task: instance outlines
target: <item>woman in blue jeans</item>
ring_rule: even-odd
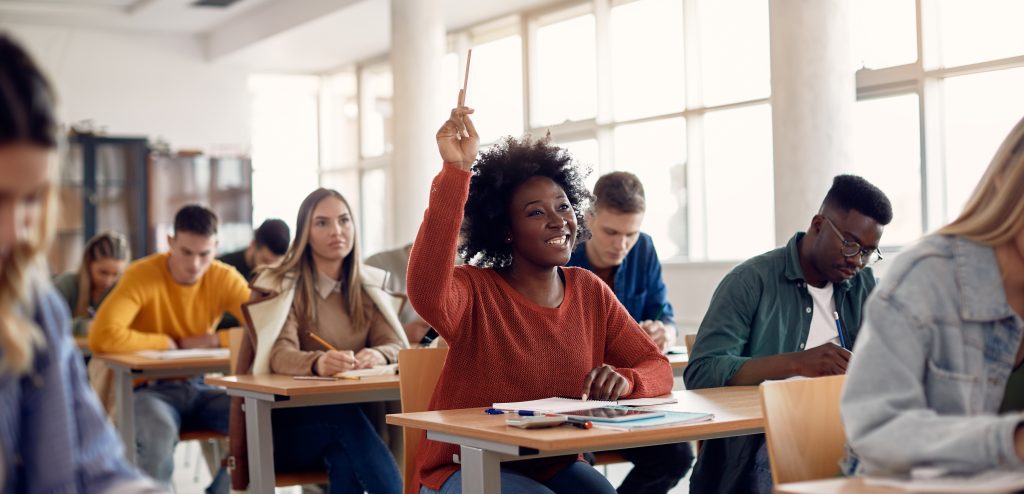
[[[400,349],[408,346],[402,327],[391,303],[392,297],[382,291],[380,281],[367,278],[371,275],[360,262],[353,216],[346,200],[336,191],[321,188],[314,191],[300,204],[295,240],[279,265],[260,272],[253,284],[253,300],[242,309],[251,323],[252,341],[261,342],[254,349],[251,368],[254,374],[276,373],[297,376],[332,376],[341,372],[395,363]],[[402,482],[394,459],[362,409],[355,404],[275,410],[272,415],[276,470],[281,471],[316,471],[327,467],[331,493],[360,492],[399,494]],[[243,356],[248,352],[243,342]]]

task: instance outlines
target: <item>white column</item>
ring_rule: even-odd
[[[777,244],[782,245],[797,231],[806,230],[812,215],[816,213],[833,177],[850,167],[853,157],[853,134],[856,91],[852,47],[852,14],[853,0],[770,0],[769,7],[774,160],[775,226]]]
[[[446,35],[443,19],[443,2],[439,0],[391,0],[391,61],[393,77],[394,130],[393,151],[389,177],[393,223],[390,241],[396,246],[412,241],[418,230],[427,204],[430,182],[441,166],[434,137],[436,131],[447,114],[443,103],[449,100],[449,106],[455,106],[457,87],[446,101],[440,97],[441,77]]]

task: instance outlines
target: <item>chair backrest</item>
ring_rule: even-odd
[[[242,339],[245,330],[241,326],[227,329],[221,331],[227,331],[228,337],[230,362],[229,367],[229,371],[231,375],[236,374],[237,360],[238,354],[240,350]]]
[[[840,473],[838,463],[844,453],[845,435],[840,414],[840,398],[845,376],[832,376],[819,378],[764,382],[760,386],[760,394],[765,423],[765,431],[773,481],[776,486],[783,483],[813,480],[833,477]]]
[[[401,350],[399,354],[399,371],[401,404],[403,413],[426,411],[448,352],[448,348],[418,348]],[[420,430],[405,428],[403,432],[404,444],[403,465],[404,493],[410,494],[419,493],[419,482],[415,466],[415,457],[422,434]]]
[[[684,335],[684,343],[687,353],[688,358],[692,358],[693,350],[696,338],[696,333],[688,333]]]

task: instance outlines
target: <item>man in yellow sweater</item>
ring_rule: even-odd
[[[89,336],[89,346],[95,353],[122,353],[138,351],[222,346],[214,330],[223,313],[227,311],[242,321],[240,305],[249,299],[250,291],[246,282],[234,268],[215,260],[217,245],[217,216],[202,206],[190,205],[178,210],[174,222],[174,234],[168,238],[170,251],[148,256],[131,264],[120,281],[104,301],[95,317]],[[158,481],[170,483],[173,470],[173,452],[181,430],[214,430],[228,433],[229,398],[223,391],[204,384],[200,378],[186,380],[157,380],[140,385],[135,391],[135,417],[138,467]]]

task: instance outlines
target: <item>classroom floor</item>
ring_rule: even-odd
[[[199,443],[193,442],[180,443],[175,452],[175,470],[173,478],[174,487],[177,494],[202,494],[209,483],[211,477],[200,452]],[[630,470],[632,464],[624,463],[598,467],[599,471],[605,474],[613,485],[618,485]],[[671,490],[669,494],[688,494],[689,475]],[[305,494],[300,487],[276,488],[275,494]]]

